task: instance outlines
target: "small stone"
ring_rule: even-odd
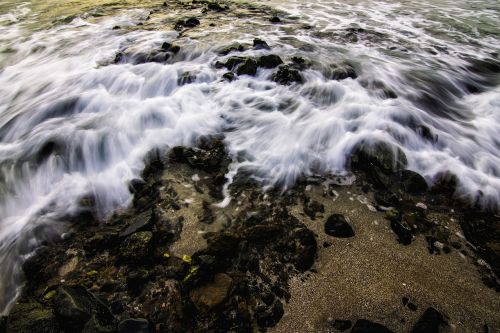
[[[355,235],[354,231],[347,219],[343,215],[339,214],[334,214],[329,217],[325,223],[324,227],[325,233],[331,236],[342,238],[349,238]]]
[[[224,302],[228,295],[230,291],[232,285],[232,281],[231,277],[223,273],[219,273],[214,276],[214,280],[210,283],[197,289],[191,291],[190,294],[191,301],[194,303],[199,310],[210,310],[220,304]]]
[[[270,17],[270,22],[273,23],[281,23],[281,19],[279,17],[275,16],[274,15],[271,19]]]

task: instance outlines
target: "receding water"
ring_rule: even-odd
[[[458,194],[496,209],[500,198],[500,4],[496,1],[355,1],[305,0],[264,2],[282,10],[286,24],[272,25],[261,17],[236,19],[222,16],[215,28],[204,25],[181,36],[172,28],[179,12],[149,13],[154,1],[20,1],[6,0],[0,6],[0,308],[5,310],[18,292],[21,284],[20,265],[31,252],[49,238],[64,233],[64,219],[78,212],[80,199],[94,196],[100,217],[131,203],[127,183],[141,173],[146,155],[152,148],[179,145],[193,145],[200,136],[223,133],[234,162],[231,169],[247,168],[262,182],[264,186],[292,186],[298,177],[318,173],[346,173],[346,157],[358,141],[383,140],[399,146],[407,155],[410,169],[418,171],[431,183],[440,172],[453,172],[460,179]],[[305,84],[282,86],[269,80],[272,70],[260,69],[255,77],[243,76],[231,83],[219,79],[225,71],[214,67],[219,47],[236,41],[250,44],[254,37],[264,38],[272,47],[272,51],[288,61],[293,55],[312,60],[314,66],[304,71]],[[182,50],[166,63],[113,63],[118,51],[136,53],[160,48],[164,41],[175,41]],[[332,66],[346,61],[353,65],[359,77],[337,81],[328,79]],[[187,71],[196,77],[193,83],[179,86],[178,79]],[[433,133],[434,139],[424,138],[418,130],[423,124]],[[264,55],[270,51],[249,49],[244,55]]]

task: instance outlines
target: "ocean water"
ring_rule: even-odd
[[[500,187],[500,3],[492,0],[464,1],[343,1],[321,0],[265,1],[258,3],[279,9],[283,24],[273,25],[261,16],[237,19],[222,16],[215,28],[204,24],[183,35],[172,29],[180,12],[149,13],[155,2],[124,1],[119,4],[104,0],[67,2],[6,0],[0,5],[0,310],[7,311],[22,286],[21,264],[39,245],[67,230],[66,218],[79,212],[81,199],[93,196],[100,217],[127,206],[132,200],[127,183],[141,174],[146,154],[154,148],[194,144],[200,136],[222,134],[233,161],[231,172],[244,168],[261,181],[263,188],[292,186],[299,177],[320,173],[345,174],[348,155],[358,142],[383,140],[401,148],[408,158],[409,168],[422,174],[430,185],[440,173],[451,172],[459,178],[457,194],[490,208],[499,208]],[[259,68],[256,77],[244,76],[230,83],[220,79],[225,70],[215,68],[214,62],[225,59],[216,53],[220,47],[236,42],[250,45],[255,37],[263,38],[272,47],[272,51],[247,49],[242,55],[256,56],[273,53],[288,61],[295,55],[311,61],[312,66],[303,72],[304,84],[280,85],[270,81],[273,70]],[[160,48],[164,41],[180,44],[181,51],[165,63],[133,63],[142,53]],[[334,67],[348,63],[356,70],[357,78],[331,80]],[[129,61],[113,62],[118,52],[129,54]],[[188,71],[194,82],[182,85],[178,81]],[[422,128],[429,128],[433,138],[422,137]]]

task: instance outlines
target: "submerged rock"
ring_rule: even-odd
[[[339,214],[334,214],[329,217],[325,223],[324,227],[325,233],[331,236],[342,238],[349,238],[355,235],[354,231],[352,227],[348,221],[343,215]]]
[[[377,141],[373,143],[370,143],[362,141],[353,148],[350,159],[351,168],[352,167],[363,170],[368,170],[374,166],[378,167],[383,171],[387,173],[391,173],[404,170],[407,165],[407,158],[403,151],[398,147],[382,141]]]
[[[238,43],[235,43],[228,46],[222,47],[224,48],[219,49],[218,54],[223,56],[227,55],[232,52],[243,52],[245,49],[246,48],[242,45]]]
[[[288,65],[283,65],[279,66],[278,71],[274,74],[272,78],[273,80],[274,81],[283,85],[289,85],[293,83],[300,83],[304,82],[302,76],[298,70],[292,68]]]
[[[340,81],[348,78],[355,79],[357,78],[357,74],[355,71],[354,67],[352,65],[345,63],[347,64],[336,65],[332,65],[332,71],[330,77],[330,79]]]

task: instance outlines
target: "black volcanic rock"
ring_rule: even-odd
[[[325,223],[324,227],[325,233],[331,236],[342,238],[349,238],[355,235],[353,228],[344,216],[340,214],[334,214],[329,217]]]

